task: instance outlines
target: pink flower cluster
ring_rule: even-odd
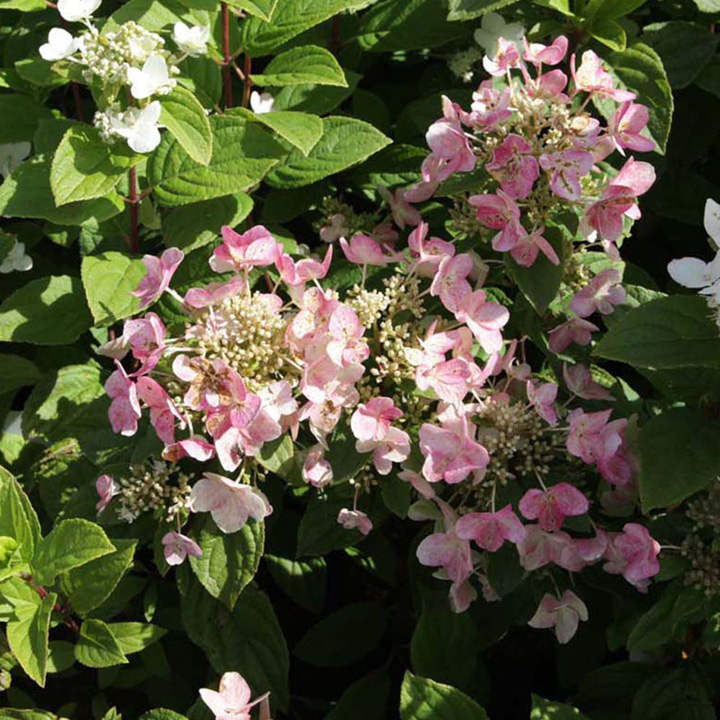
[[[581,213],[585,235],[597,234],[608,249],[622,236],[624,215],[636,219],[639,215],[636,199],[650,188],[655,178],[652,165],[629,158],[618,175],[602,186],[592,177],[596,164],[616,150],[650,151],[655,143],[642,133],[649,120],[649,109],[635,101],[634,93],[614,87],[612,77],[592,49],[584,52],[578,68],[574,54],[570,59],[572,85],[563,69],[545,70],[562,62],[567,54],[568,40],[562,35],[549,46],[526,43],[522,54],[513,42],[500,38],[496,59],[485,58],[485,67],[491,75],[505,79],[504,87],[491,80],[482,81],[476,92],[469,112],[444,97],[442,118],[431,125],[426,136],[431,152],[422,166],[422,181],[404,193],[404,199],[415,203],[430,198],[441,182],[455,173],[474,171],[479,160],[499,187],[493,192],[469,197],[481,224],[499,232],[491,239],[494,250],[510,253],[519,265],[531,266],[541,251],[554,264],[560,262],[554,250],[543,236],[544,226],[556,210],[572,208]],[[589,98],[606,97],[620,104],[606,126],[586,112]],[[586,97],[576,110],[573,99],[582,92]]]
[[[511,543],[525,572],[579,571],[597,561],[642,591],[657,572],[659,547],[642,524],[627,521],[622,528],[585,519],[593,533],[576,536],[564,521],[590,514],[594,470],[610,488],[599,500],[604,508],[631,514],[635,504],[637,464],[626,440],[627,419],[614,417],[611,408],[586,412],[581,400],[608,402],[614,399],[583,364],[563,365],[562,378],[533,373],[526,359],[527,338],[506,338],[511,313],[488,283],[492,268],[472,252],[460,252],[455,242],[435,236],[411,203],[429,198],[444,178],[474,169],[480,157],[495,189],[469,198],[479,223],[496,231],[491,247],[529,268],[541,253],[554,265],[561,260],[543,230],[559,210],[576,209],[587,235],[597,232],[606,250],[614,254],[625,216],[638,217],[636,200],[652,183],[652,167],[631,159],[607,182],[595,165],[615,149],[648,150],[652,143],[641,134],[648,115],[629,92],[616,88],[594,52],[585,52],[579,68],[571,58],[573,88],[561,69],[542,71],[563,61],[568,43],[562,36],[549,46],[526,43],[523,55],[514,44],[500,40],[498,55],[484,65],[491,74],[508,79],[504,87],[481,83],[469,113],[445,99],[443,118],[430,127],[427,137],[432,153],[423,163],[421,184],[386,196],[397,229],[412,228],[405,239],[388,223],[375,232],[338,238],[340,250],[362,279],[343,296],[332,288],[333,245],[321,257],[294,258],[263,225],[239,233],[226,226],[208,264],[221,278],[178,294],[169,285],[183,255],[177,248],[143,259],[148,271],[136,292],[144,308],[168,292],[188,319],[177,338],[154,311],[124,322],[122,335],[101,349],[116,365],[106,384],[112,430],[132,436],[146,408],[168,463],[213,463],[190,488],[185,507],[191,513],[208,512],[221,532],[235,533],[250,520],[262,521],[273,509],[258,485],[275,444],[289,446],[305,483],[320,490],[333,484],[335,458],[331,450],[336,434],[349,434],[361,461],[352,506],[340,509],[337,523],[364,536],[373,530],[373,520],[359,508],[360,495],[396,472],[417,494],[408,517],[435,525],[417,547],[418,560],[450,583],[450,600],[457,611],[467,608],[481,590],[487,600],[497,599],[484,569],[490,554]],[[588,317],[609,314],[626,298],[620,271],[604,269],[568,298],[568,319],[547,334],[550,352],[561,353],[572,343],[587,345],[598,328]],[[568,591],[544,598],[530,625],[554,628],[560,642],[568,641],[588,612],[581,599]],[[193,539],[181,532],[184,520],[161,540],[171,566],[202,552]],[[584,112],[588,99],[596,94],[622,103],[606,128]],[[108,475],[98,479],[99,512],[121,491]],[[589,466],[578,488],[562,472],[579,461]],[[523,491],[518,503],[503,500],[509,478]],[[575,112],[570,99],[580,92],[588,95]]]
[[[557,248],[547,240],[546,229],[569,211],[578,217],[580,235],[590,245],[597,242],[613,259],[618,257],[616,244],[624,234],[626,221],[640,218],[637,198],[647,192],[656,178],[652,165],[629,157],[614,178],[597,165],[615,151],[653,151],[655,142],[644,134],[650,110],[636,102],[634,93],[614,86],[613,78],[593,50],[584,51],[578,65],[574,54],[570,59],[570,75],[558,67],[566,57],[569,41],[561,35],[550,46],[524,41],[524,49],[501,37],[496,58],[484,58],[484,68],[496,78],[484,81],[477,87],[469,112],[444,96],[442,117],[429,127],[426,138],[431,152],[422,165],[422,180],[402,194],[401,201],[419,202],[429,199],[450,175],[484,168],[488,191],[468,196],[478,223],[494,232],[491,241],[493,251],[508,253],[519,266],[531,267],[541,253],[555,266],[561,263]],[[596,312],[607,314],[625,298],[616,270],[603,271],[573,297],[570,318],[550,333],[551,349],[558,353],[573,343],[586,346],[599,327],[585,318]],[[605,126],[587,111],[592,97],[619,103]]]

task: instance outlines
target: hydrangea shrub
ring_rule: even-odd
[[[719,575],[720,211],[711,162],[718,135],[712,120],[720,103],[714,25],[720,12],[711,2],[403,0],[128,0],[2,0],[0,4],[0,159],[1,387],[0,568],[2,718],[140,718],[144,720],[526,718],[716,717]]]

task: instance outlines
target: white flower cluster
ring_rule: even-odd
[[[702,295],[706,296],[708,305],[713,311],[717,325],[720,329],[720,204],[711,199],[707,199],[704,214],[704,227],[716,252],[715,256],[710,262],[706,262],[699,258],[691,257],[685,257],[673,260],[668,265],[668,271],[674,281],[685,287],[695,289]]]
[[[162,36],[146,30],[133,21],[126,22],[115,31],[101,32],[91,23],[91,18],[102,0],[58,0],[58,10],[62,18],[69,22],[81,22],[88,28],[77,38],[63,28],[52,28],[48,35],[48,41],[39,48],[40,56],[49,61],[67,60],[83,66],[83,76],[86,82],[99,82],[104,97],[97,102],[103,108],[96,113],[94,121],[106,142],[112,142],[117,138],[124,138],[132,150],[139,153],[151,152],[160,142],[159,121],[162,105],[152,97],[166,95],[175,87],[176,81],[173,76],[179,73],[178,65],[186,56],[197,56],[206,53],[210,30],[207,26],[188,26],[182,22],[174,23],[173,40],[180,52],[176,55],[167,50]],[[124,97],[120,92],[123,86],[129,86],[129,96],[140,103],[123,109],[120,98]]]

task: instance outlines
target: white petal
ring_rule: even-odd
[[[129,135],[127,139],[129,147],[134,151],[140,153],[146,153],[150,152],[156,148],[160,142],[161,138],[159,130],[155,125],[143,123],[139,123],[133,128],[133,132]]]
[[[675,282],[685,287],[692,288],[700,288],[708,285],[707,278],[708,265],[698,258],[686,257],[671,261],[668,265],[668,272]]]
[[[715,243],[716,247],[720,247],[720,204],[711,199],[707,199],[704,212],[704,226],[707,233],[713,240]]]

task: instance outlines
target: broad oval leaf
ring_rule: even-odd
[[[679,295],[655,299],[630,311],[618,323],[613,325],[594,350],[594,354],[600,357],[650,369],[667,369],[689,367],[720,367],[720,339],[715,323],[709,315],[705,298],[698,296]]]
[[[268,175],[267,182],[274,187],[285,188],[293,188],[308,185],[363,161],[389,144],[391,140],[371,125],[362,121],[351,118],[336,116],[331,116],[323,119],[323,135],[306,157],[298,150],[293,151],[286,160]]]
[[[271,22],[266,22],[259,17],[252,17],[242,23],[241,47],[252,56],[261,56],[270,54],[284,43],[303,32],[327,20],[337,13],[360,9],[370,4],[373,0],[283,0],[277,3]],[[252,0],[256,5],[259,0]]]
[[[45,277],[31,281],[8,297],[0,306],[0,341],[24,342],[42,345],[61,345],[73,342],[92,325],[92,320],[83,296],[82,285],[79,278],[66,275]]]
[[[172,92],[161,98],[162,110],[160,121],[169,130],[189,156],[196,162],[202,165],[207,165],[212,157],[213,137],[209,120],[202,105],[190,91],[180,86],[176,86]]]
[[[673,506],[711,484],[720,473],[720,454],[717,450],[717,438],[720,432],[720,422],[710,418],[701,412],[687,408],[671,408],[653,418],[641,427],[639,438],[641,466],[639,481],[640,496],[644,512],[657,508]]]
[[[81,225],[89,221],[102,222],[122,212],[125,206],[123,200],[113,191],[101,198],[71,203],[58,207],[53,196],[50,183],[50,162],[42,156],[38,156],[24,162],[9,175],[0,187],[0,214],[8,217],[41,218],[60,225]]]
[[[635,42],[623,51],[611,53],[607,60],[623,85],[635,92],[650,112],[648,128],[660,151],[664,153],[666,149],[671,127],[674,108],[674,100],[666,72],[661,59],[653,48],[641,42]],[[614,108],[608,107],[607,113],[614,112]],[[604,111],[606,106],[600,103]]]
[[[329,85],[344,87],[348,86],[343,70],[333,55],[327,49],[314,45],[307,45],[288,50],[277,55],[270,61],[261,74],[255,74],[251,76],[254,83],[263,86],[270,86],[277,87],[302,84]]]
[[[63,593],[67,596],[71,606],[76,613],[83,616],[102,604],[111,594],[132,563],[137,540],[114,540],[115,550],[67,572],[61,580],[61,586]]]
[[[183,205],[243,191],[258,183],[265,175],[287,152],[259,123],[248,120],[243,109],[228,111],[211,119],[213,134],[213,152],[209,164],[205,166],[193,160],[170,134],[166,134],[148,162],[147,176],[158,200],[165,205]]]
[[[322,137],[324,129],[322,119],[314,115],[293,111],[278,111],[256,115],[253,118],[269,128],[300,151],[306,157]]]
[[[380,604],[369,602],[359,602],[350,604],[323,618],[306,632],[294,648],[294,654],[304,662],[313,665],[323,667],[334,667],[351,664],[361,659],[379,645],[386,630],[388,621],[388,613]],[[348,628],[362,628],[362,632],[355,635],[352,642],[348,642],[346,632]]]
[[[684,88],[691,84],[712,57],[717,47],[718,39],[708,28],[695,23],[680,21],[671,21],[650,24],[645,26],[641,39],[655,50],[661,58],[671,86],[675,89]]]
[[[41,537],[40,523],[29,499],[20,485],[10,472],[0,465],[0,536],[12,538],[18,545],[18,554],[25,562],[29,562]]]
[[[248,521],[239,531],[229,534],[222,533],[209,516],[205,516],[199,530],[193,534],[202,549],[202,557],[190,556],[190,563],[193,571],[206,590],[230,609],[233,608],[240,594],[252,579],[257,571],[263,551],[264,541],[264,522]]]
[[[102,668],[127,663],[128,661],[118,642],[107,624],[97,619],[87,619],[82,623],[75,647],[75,657],[78,662],[91,668]]]
[[[208,594],[193,577],[185,590],[181,600],[183,623],[191,640],[202,648],[216,672],[236,671],[242,674],[256,693],[261,694],[269,690],[271,705],[286,709],[289,701],[288,677],[289,667],[289,654],[283,634],[268,597],[251,586],[241,594],[232,612]]]
[[[406,672],[402,685],[400,701],[400,714],[401,720],[488,720],[488,716],[482,707],[469,697],[456,688],[424,678]]]
[[[57,207],[72,202],[92,199],[105,196],[111,191],[130,167],[140,161],[141,157],[130,153],[124,145],[113,146],[103,141],[98,130],[93,127],[85,125],[80,126],[74,125],[67,130],[55,152],[50,167],[50,184]]]
[[[62,521],[46,536],[37,545],[32,562],[34,580],[41,584],[51,584],[59,574],[81,566],[96,558],[114,552],[115,548],[99,525],[80,518],[73,518]]]
[[[89,307],[96,324],[101,325],[111,324],[137,312],[139,305],[139,299],[129,293],[136,289],[146,270],[141,260],[116,251],[109,251],[96,255],[88,255],[83,258],[81,265],[81,277]]]
[[[13,654],[27,674],[40,686],[44,688],[47,669],[48,655],[48,637],[51,613],[58,597],[55,593],[48,593],[41,601],[38,597],[38,604],[33,608],[26,606],[15,608],[15,618],[7,624],[6,631],[8,644]]]

